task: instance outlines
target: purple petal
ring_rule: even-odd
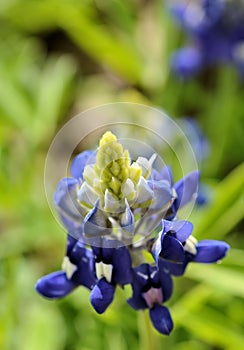
[[[197,254],[192,260],[192,261],[204,263],[211,263],[216,262],[220,260],[225,257],[226,254],[229,249],[230,248],[228,244],[222,241],[212,240],[201,240],[196,246],[197,250]]]
[[[200,175],[198,171],[194,171],[190,173],[185,177],[179,181],[174,185],[177,195],[177,197],[174,202],[175,209],[177,212],[177,210],[185,205],[195,198],[196,199],[199,182],[199,177]]]
[[[102,314],[112,302],[114,297],[115,287],[111,284],[106,281],[105,278],[101,278],[103,279],[100,279],[92,290],[90,296],[90,300],[93,307],[97,313]]]
[[[150,310],[150,317],[153,324],[156,330],[161,333],[167,335],[169,335],[173,328],[173,322],[170,314],[167,308],[163,306],[157,304],[151,309]]]
[[[71,280],[67,279],[66,274],[66,273],[62,271],[57,271],[59,272],[54,272],[43,277],[38,280],[35,286],[36,291],[43,296],[47,298],[54,299],[63,297],[70,293],[73,289],[77,287],[77,284],[75,283]]]
[[[77,179],[83,179],[83,172],[86,165],[91,163],[91,160],[94,160],[95,163],[95,161],[94,156],[95,158],[95,152],[90,150],[88,150],[81,153],[75,157],[71,165],[70,171],[72,176]]]

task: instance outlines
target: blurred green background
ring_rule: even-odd
[[[243,156],[244,152],[244,84],[232,67],[218,67],[206,72],[190,82],[179,81],[170,71],[170,54],[184,41],[184,35],[170,17],[166,4],[161,1],[123,0],[1,0],[0,5],[0,246],[0,350],[55,350],[148,349],[142,315],[129,308],[125,302],[124,292],[118,291],[116,298],[109,310],[102,316],[96,315],[89,304],[89,292],[81,288],[63,300],[52,302],[41,298],[34,290],[34,284],[40,276],[60,268],[65,246],[65,234],[52,215],[45,196],[43,178],[45,158],[53,137],[63,124],[76,114],[90,107],[110,102],[123,101],[140,103],[160,107],[169,115],[177,119],[183,116],[192,116],[198,121],[210,143],[210,155],[201,166],[203,182],[211,184],[211,202],[204,208],[194,210],[190,218],[195,226],[195,237],[201,238],[223,239],[232,246],[227,258],[220,265],[206,266],[197,265],[189,266],[185,277],[175,281],[174,297],[168,303],[176,326],[170,337],[159,336],[153,331],[154,349],[195,350],[243,349],[244,302],[243,256],[244,172]]]

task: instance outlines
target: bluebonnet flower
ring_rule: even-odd
[[[74,290],[77,286],[83,286],[89,289],[92,289],[96,282],[94,274],[94,260],[93,256],[92,251],[86,248],[83,243],[68,235],[67,238],[67,243],[66,254],[63,260],[62,266],[62,270],[48,274],[37,281],[36,290],[43,296],[51,299],[55,299],[63,297],[67,295]]]
[[[174,326],[168,309],[163,305],[171,296],[173,287],[171,275],[183,274],[186,265],[191,261],[212,262],[223,258],[228,248],[224,242],[204,241],[197,243],[191,238],[192,223],[177,220],[178,210],[196,197],[199,179],[199,172],[195,170],[174,184],[170,167],[165,167],[159,171],[153,167],[156,155],[152,155],[149,160],[140,156],[136,161],[131,160],[129,152],[123,148],[111,132],[106,132],[101,139],[97,151],[85,151],[78,155],[71,164],[71,177],[60,180],[54,195],[54,201],[60,217],[68,233],[66,253],[62,266],[62,270],[51,273],[39,279],[35,288],[42,296],[52,299],[64,297],[80,285],[90,289],[90,302],[97,313],[102,314],[112,302],[117,287],[123,287],[128,284],[132,284],[133,294],[128,303],[136,310],[149,309],[150,318],[155,328],[162,334],[169,334]],[[143,253],[145,249],[154,255],[155,263],[148,264]],[[181,271],[177,270],[179,264]]]
[[[160,333],[168,335],[171,331],[173,327],[173,322],[170,315],[168,309],[161,304],[165,302],[171,297],[173,287],[172,280],[169,274],[165,273],[162,271],[157,270],[157,268],[145,263],[133,269],[133,280],[132,282],[133,294],[131,298],[127,300],[130,306],[137,310],[149,309],[150,317],[152,322],[154,326]]]
[[[104,312],[111,303],[113,299],[116,285],[123,286],[132,282],[132,275],[131,258],[130,254],[128,250],[125,246],[120,246],[118,241],[118,247],[115,247],[114,242],[109,248],[109,240],[102,238],[92,248],[94,254],[96,266],[96,275],[97,281],[94,287],[91,292],[90,299],[91,303],[94,308],[99,314]]]
[[[222,241],[212,240],[203,240],[199,242],[192,235],[193,226],[191,222],[187,221],[171,221],[163,220],[162,226],[163,226],[162,230],[152,248],[152,253],[159,268],[175,276],[183,275],[189,262],[210,263],[217,262],[224,258],[229,248],[228,244]]]
[[[180,0],[171,4],[171,10],[175,18],[189,35],[192,40],[191,44],[175,52],[172,57],[172,66],[174,71],[180,76],[184,78],[188,78],[194,75],[203,68],[217,64],[228,63],[233,64],[243,76],[244,68],[244,5],[243,1],[233,0],[198,0],[192,1]]]
[[[182,117],[178,122],[185,135],[190,143],[193,150],[196,158],[200,164],[208,157],[210,149],[210,145],[208,140],[197,120],[193,118],[188,116],[189,117]]]

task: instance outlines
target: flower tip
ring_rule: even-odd
[[[93,307],[98,314],[100,314],[104,313],[113,300],[115,289],[113,285],[107,282],[105,278],[101,278],[94,287],[91,292],[90,297],[90,301]]]
[[[153,324],[153,325],[158,332],[165,335],[170,335],[174,325],[169,311],[166,307],[159,305],[155,305],[154,307],[150,309],[150,317]]]
[[[117,137],[110,131],[106,131],[103,135],[100,140],[99,146],[101,147],[108,143],[112,142],[116,142],[117,141]]]
[[[66,273],[62,271],[57,271],[59,272],[54,272],[39,279],[36,284],[35,286],[35,290],[41,295],[46,298],[51,299],[57,299],[65,296],[71,292],[76,286],[72,281],[67,279],[66,274]]]

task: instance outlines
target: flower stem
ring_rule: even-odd
[[[148,310],[146,310],[139,313],[139,324],[140,344],[140,350],[148,350],[157,349],[158,347],[158,338],[156,332],[155,332],[151,323],[149,315]]]

